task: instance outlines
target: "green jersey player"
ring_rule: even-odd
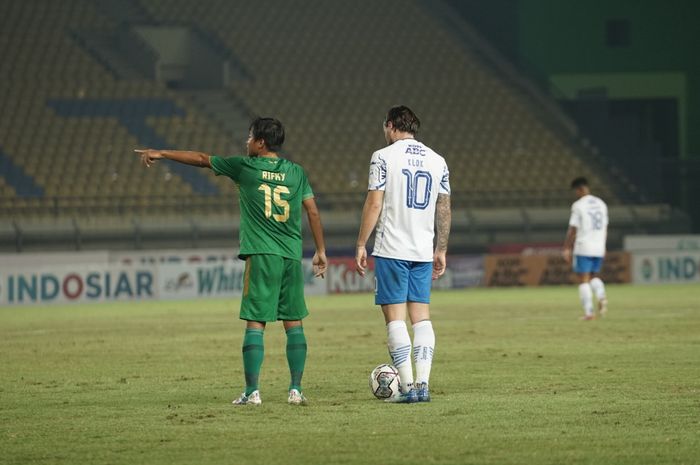
[[[282,320],[287,336],[286,352],[291,375],[288,402],[297,406],[306,402],[301,390],[301,380],[305,364],[307,345],[301,321],[308,313],[303,294],[302,247],[301,229],[302,206],[306,211],[316,248],[313,260],[314,274],[323,277],[327,267],[323,234],[320,217],[309,182],[302,167],[277,155],[284,141],[284,128],[278,120],[271,118],[257,118],[251,123],[247,145],[247,157],[221,157],[193,151],[155,150],[151,149],[137,150],[147,168],[160,159],[167,159],[194,166],[212,169],[216,175],[228,176],[238,185],[241,212],[240,225],[240,258],[246,260],[240,318],[246,321],[246,329],[242,348],[246,387],[245,392],[232,403],[236,405],[261,405],[258,380],[264,354],[263,334],[267,322]]]

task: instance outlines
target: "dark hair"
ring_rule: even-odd
[[[257,117],[250,124],[249,130],[254,140],[263,140],[265,143],[268,150],[272,152],[276,152],[280,150],[285,140],[285,133],[284,128],[281,122],[275,118],[263,117]]]
[[[576,177],[571,183],[571,188],[573,189],[577,189],[581,187],[588,186],[588,182],[586,178],[584,177]]]
[[[411,133],[415,135],[420,127],[420,121],[413,111],[409,108],[405,106],[395,106],[389,109],[385,122],[385,125],[391,121],[393,128],[399,131]]]

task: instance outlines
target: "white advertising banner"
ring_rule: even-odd
[[[159,265],[158,284],[161,299],[165,300],[180,299],[194,299],[200,297],[239,297],[242,293],[245,262],[238,260],[228,260],[219,263],[201,264],[182,263],[178,264],[167,263]]]
[[[158,294],[155,269],[151,267],[131,267],[100,265],[48,265],[43,267],[29,268],[19,268],[15,270],[4,269],[0,271],[0,305],[69,303],[135,300],[148,300],[157,298]]]
[[[169,263],[158,265],[158,288],[160,292],[160,298],[164,300],[183,299],[192,299],[204,297],[229,297],[234,298],[242,296],[245,262],[241,260],[236,259],[215,263],[194,264],[188,263],[173,264]],[[314,278],[313,267],[310,259],[303,259],[302,263],[305,283],[305,295],[326,294],[326,282],[319,278]]]
[[[629,235],[624,237],[624,250],[632,252],[685,250],[696,251],[700,251],[700,235]]]
[[[700,283],[700,250],[696,251],[643,252],[636,252],[632,254],[633,280],[635,284],[685,283]]]
[[[141,300],[172,300],[217,297],[240,297],[242,293],[245,262],[236,259],[210,263],[169,263],[145,266],[135,265],[52,265],[0,270],[0,305],[20,305]],[[326,294],[327,290],[326,280],[314,277],[311,259],[303,259],[302,264],[304,273],[305,295]]]

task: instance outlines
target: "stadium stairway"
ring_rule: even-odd
[[[249,124],[253,116],[253,112],[249,109],[241,102],[236,100],[235,96],[231,92],[224,89],[187,90],[185,89],[178,92],[186,95],[194,105],[198,107],[202,113],[206,115],[219,126],[222,132],[229,133],[234,141],[243,149],[247,140]]]
[[[23,197],[37,197],[45,195],[42,187],[36,184],[34,178],[25,173],[25,171],[15,164],[11,158],[3,152],[0,146],[0,173],[8,185],[12,187],[17,195]]]
[[[162,116],[183,116],[185,112],[171,101],[163,99],[136,99],[102,100],[92,99],[70,100],[53,99],[48,101],[47,105],[55,110],[58,115],[66,117],[114,117],[136,137],[143,147],[168,147],[168,143],[153,130],[146,122],[146,118]],[[170,169],[191,185],[194,192],[204,195],[218,193],[217,187],[210,182],[209,178],[199,172],[179,163],[170,162]]]
[[[80,46],[84,49],[100,63],[112,73],[114,77],[118,79],[131,80],[144,79],[145,77],[120,49],[118,43],[118,39],[114,33],[99,31],[76,30],[72,32],[72,36]]]

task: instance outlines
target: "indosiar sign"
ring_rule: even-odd
[[[634,283],[641,284],[676,283],[700,283],[700,250],[696,251],[676,251],[648,253],[642,252],[633,253],[633,269]]]
[[[133,300],[145,300],[157,297],[156,281],[154,270],[149,268],[114,266],[61,266],[53,265],[36,269],[22,268],[14,270],[3,269],[0,273],[0,305],[90,302]]]
[[[66,303],[82,303],[112,301],[192,299],[213,297],[236,298],[242,295],[246,262],[235,259],[208,263],[163,263],[149,266],[137,265],[50,265],[39,267],[21,267],[16,270],[6,267],[0,269],[0,305],[20,305]],[[326,281],[314,277],[311,259],[303,259],[302,264],[305,283],[305,294],[326,294]]]

